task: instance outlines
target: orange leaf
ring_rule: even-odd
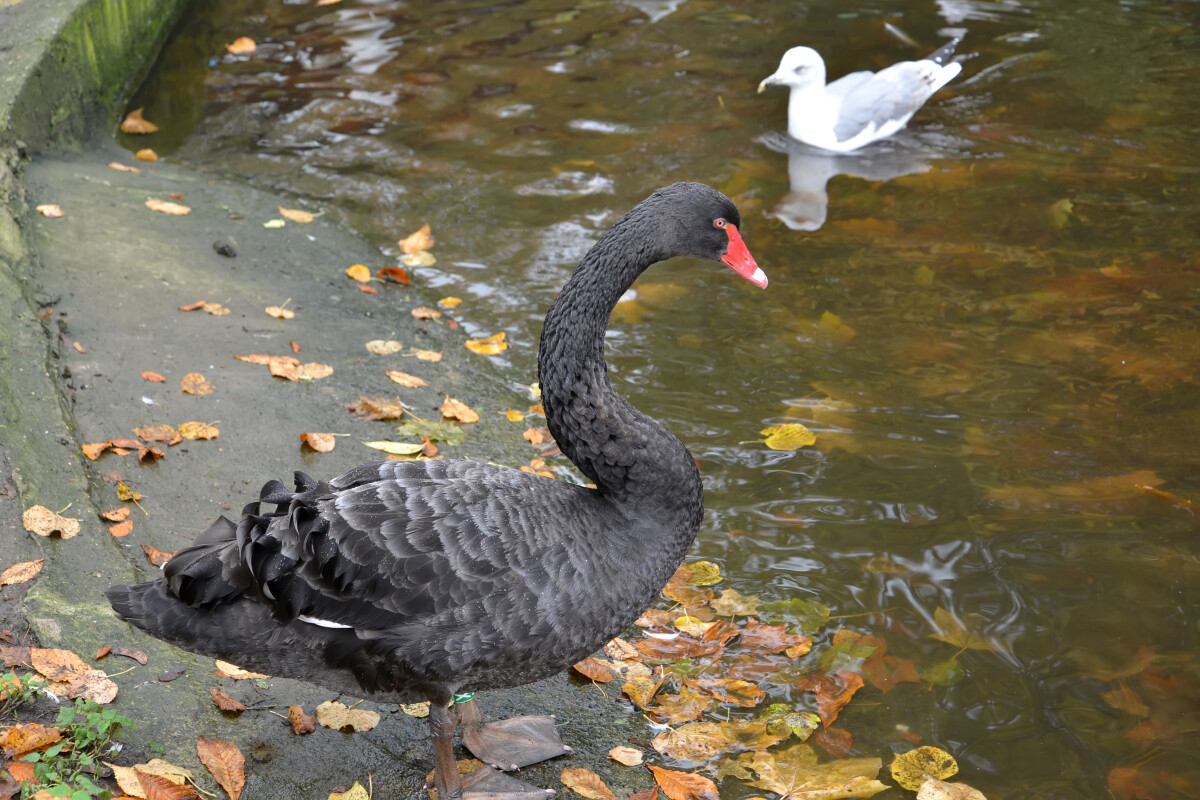
[[[435,362],[439,362],[442,358],[442,353],[439,351],[434,351],[419,349],[414,349],[410,352],[420,360]]]
[[[228,54],[244,54],[253,53],[256,49],[256,44],[254,40],[248,37],[239,37],[233,43],[224,45]]]
[[[151,148],[143,148],[135,152],[135,159],[150,162],[156,162],[158,158],[157,154]]]
[[[138,168],[126,165],[119,162],[110,162],[107,166],[115,170],[119,171],[135,173],[139,173],[142,171]]]
[[[12,761],[5,764],[3,768],[9,775],[14,780],[19,783],[34,783],[34,769],[33,764],[22,761]]]
[[[848,757],[853,747],[853,737],[851,733],[843,729],[832,727],[828,727],[820,730],[811,737],[810,741],[820,747],[833,757],[840,759]]]
[[[201,800],[200,796],[188,784],[177,784],[165,777],[148,773],[135,769],[136,776],[148,800]]]
[[[345,270],[346,275],[353,280],[363,283],[367,282],[371,279],[370,270],[364,265],[360,264],[356,264]]]
[[[228,695],[227,693],[214,687],[210,687],[210,693],[217,707],[223,712],[227,712],[235,714],[239,714],[245,710],[244,704]]]
[[[803,676],[796,684],[803,691],[814,692],[817,696],[818,713],[825,727],[830,726],[837,717],[843,707],[849,702],[853,695],[863,684],[863,678],[856,674],[844,671],[839,671],[834,673]]]
[[[507,420],[511,422],[516,422],[524,420],[524,414],[510,407],[507,409],[506,416]]]
[[[685,685],[697,690],[710,694],[719,701],[730,703],[743,707],[753,707],[765,699],[766,693],[757,685],[749,681],[723,678],[700,678],[692,680],[685,681]]]
[[[168,553],[157,549],[149,545],[142,544],[142,547],[147,557],[154,566],[161,567],[174,555],[175,551]]]
[[[685,686],[678,695],[663,695],[658,698],[659,705],[646,709],[648,716],[657,723],[669,725],[678,725],[682,723],[700,719],[712,701],[711,696],[694,690]]]
[[[420,229],[399,242],[400,249],[406,255],[429,249],[433,246],[434,240],[431,234],[430,224],[426,223]]]
[[[611,671],[602,663],[591,657],[588,657],[573,665],[573,669],[593,681],[600,683],[606,683],[612,681],[614,676]]]
[[[198,421],[187,421],[179,425],[179,433],[181,437],[190,440],[207,440],[218,438],[220,434],[220,430],[209,424]]]
[[[0,737],[0,744],[6,757],[13,758],[44,748],[60,740],[63,736],[57,727],[46,727],[36,723],[25,723],[16,725],[8,729]]]
[[[111,446],[111,442],[106,441],[97,443],[85,444],[81,446],[83,453],[91,460],[97,460],[102,453]]]
[[[157,125],[144,119],[142,115],[143,108],[137,108],[129,113],[120,126],[121,131],[128,134],[148,134],[153,133],[159,130]]]
[[[292,349],[294,353],[298,353],[300,351],[301,347],[295,340],[291,340],[290,343]]]
[[[782,624],[774,626],[761,624],[754,618],[749,618],[742,630],[738,645],[739,651],[757,654],[768,654],[779,653],[796,646],[811,644],[811,640],[807,637],[797,634],[788,634],[786,625]]]
[[[312,213],[297,209],[290,209],[282,207],[278,207],[279,214],[287,220],[302,224],[308,224],[313,222],[316,216]]]
[[[505,333],[503,331],[488,337],[475,339],[469,339],[464,342],[465,347],[475,353],[483,355],[495,355],[507,349],[508,345],[505,339]]]
[[[102,512],[101,516],[107,521],[112,522],[119,522],[123,521],[129,517],[130,511],[129,506],[124,506],[108,511]]]
[[[404,269],[397,267],[383,267],[376,272],[375,276],[380,279],[389,279],[406,286],[411,285],[411,281],[407,273]]]
[[[201,373],[194,372],[186,374],[181,381],[181,390],[186,393],[198,396],[202,396],[210,394],[216,390],[205,378]]]
[[[591,800],[616,800],[615,796],[598,775],[592,771],[585,768],[565,768],[559,777],[562,783],[576,793]]]
[[[282,306],[276,306],[269,306],[264,309],[266,314],[274,318],[281,319],[293,319],[295,316],[295,312]]]
[[[374,287],[363,285],[358,285],[357,287],[359,291],[364,293],[371,294],[378,294],[378,290]]]
[[[197,752],[200,760],[209,770],[218,784],[228,793],[233,800],[238,800],[245,783],[244,772],[245,761],[243,756],[235,744],[229,741],[202,735],[197,742]]]
[[[443,316],[441,312],[431,308],[423,306],[412,309],[411,313],[414,318],[419,319],[437,319]]]
[[[142,426],[133,429],[135,434],[146,441],[157,442],[164,442],[170,445],[178,444],[182,438],[174,426],[163,424],[158,425]]]
[[[156,211],[163,214],[181,216],[190,214],[190,208],[186,206],[169,201],[163,201],[151,198],[145,201],[145,206],[151,210]]]
[[[112,536],[119,538],[129,535],[133,529],[133,521],[130,519],[123,522],[110,526],[109,531]]]
[[[465,424],[474,423],[478,421],[479,417],[477,413],[465,404],[460,401],[446,395],[443,405],[441,407],[441,412],[444,418],[451,419],[455,419]]]
[[[187,312],[202,309],[206,305],[206,301],[201,300],[196,302],[180,306],[178,310]]]
[[[312,733],[316,727],[316,722],[315,718],[304,713],[303,708],[299,705],[294,704],[289,706],[288,713],[288,719],[296,735],[304,735]]]
[[[33,561],[21,562],[7,568],[0,575],[0,586],[14,585],[26,582],[36,576],[42,569],[45,559],[38,559]]]
[[[716,785],[708,778],[698,775],[660,768],[652,765],[648,765],[662,791],[672,800],[718,800],[718,793]]]
[[[165,377],[160,374],[151,371],[145,370],[140,373],[144,380],[161,383],[165,382]]]
[[[336,444],[336,440],[333,434],[326,433],[304,432],[299,435],[302,444],[317,452],[329,452],[333,450]]]
[[[535,445],[544,443],[552,440],[549,429],[544,427],[529,427],[523,434],[523,438]]]
[[[86,674],[90,668],[80,657],[71,651],[59,649],[31,648],[30,655],[30,662],[33,668],[49,680],[58,683],[69,682]]]

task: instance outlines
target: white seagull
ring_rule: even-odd
[[[897,63],[878,72],[862,71],[851,73],[827,85],[825,65],[820,55],[810,47],[794,47],[785,53],[776,72],[758,85],[759,94],[769,86],[789,86],[788,133],[792,138],[829,151],[849,152],[899,131],[935,92],[959,74],[962,65],[950,59],[961,38],[955,38],[922,60]]]

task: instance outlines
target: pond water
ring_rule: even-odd
[[[721,564],[728,587],[769,600],[813,599],[833,609],[814,653],[841,627],[878,637],[925,680],[862,690],[838,720],[860,754],[885,758],[917,741],[952,751],[966,780],[992,798],[1200,797],[1200,565],[1196,512],[1182,498],[1200,502],[1200,93],[1200,3],[967,0],[723,4],[682,0],[428,4],[350,0],[327,6],[272,0],[196,2],[134,101],[163,131],[123,142],[279,191],[282,205],[338,206],[392,263],[398,239],[429,221],[437,239],[437,264],[412,271],[431,294],[464,297],[457,315],[474,334],[505,332],[512,346],[499,360],[517,377],[532,382],[542,314],[581,255],[604,229],[657,186],[683,179],[712,183],[740,204],[743,236],[772,282],[764,293],[714,265],[680,261],[652,269],[616,313],[607,351],[618,389],[687,442],[703,468],[709,513],[693,554]],[[825,55],[831,77],[920,56],[959,34],[965,69],[892,140],[837,160],[787,144],[784,90],[754,93],[788,47],[808,43]],[[762,427],[800,421],[818,435],[815,446],[781,453],[758,444]],[[811,696],[779,681],[771,699],[811,707]],[[224,45],[243,35],[259,43],[253,56],[226,55]],[[726,778],[723,798],[761,793]]]

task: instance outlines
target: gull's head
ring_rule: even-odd
[[[775,73],[761,81],[757,89],[760,94],[769,86],[785,86],[795,88],[803,88],[814,84],[823,86],[825,81],[825,67],[822,57],[813,49],[802,45],[790,49],[785,53]]]

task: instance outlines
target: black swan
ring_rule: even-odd
[[[297,472],[295,492],[271,480],[236,524],[222,517],[165,565],[165,577],[151,583],[110,587],[106,596],[121,619],[184,649],[276,675],[306,680],[340,692],[392,702],[430,701],[436,787],[442,800],[476,797],[535,798],[550,795],[485,767],[462,781],[454,763],[452,735],[462,720],[466,745],[486,762],[509,770],[566,752],[547,717],[524,717],[484,726],[472,701],[451,708],[455,693],[523,685],[565,669],[625,629],[653,600],[684,557],[699,529],[703,507],[702,484],[694,459],[680,441],[613,391],[604,357],[604,336],[613,306],[639,275],[654,263],[681,255],[722,262],[761,288],[768,282],[739,236],[739,210],[725,195],[701,183],[678,183],[658,190],[619,220],[588,252],[547,313],[539,350],[539,374],[548,426],[563,453],[596,485],[594,489],[469,460],[368,462],[326,483]]]

